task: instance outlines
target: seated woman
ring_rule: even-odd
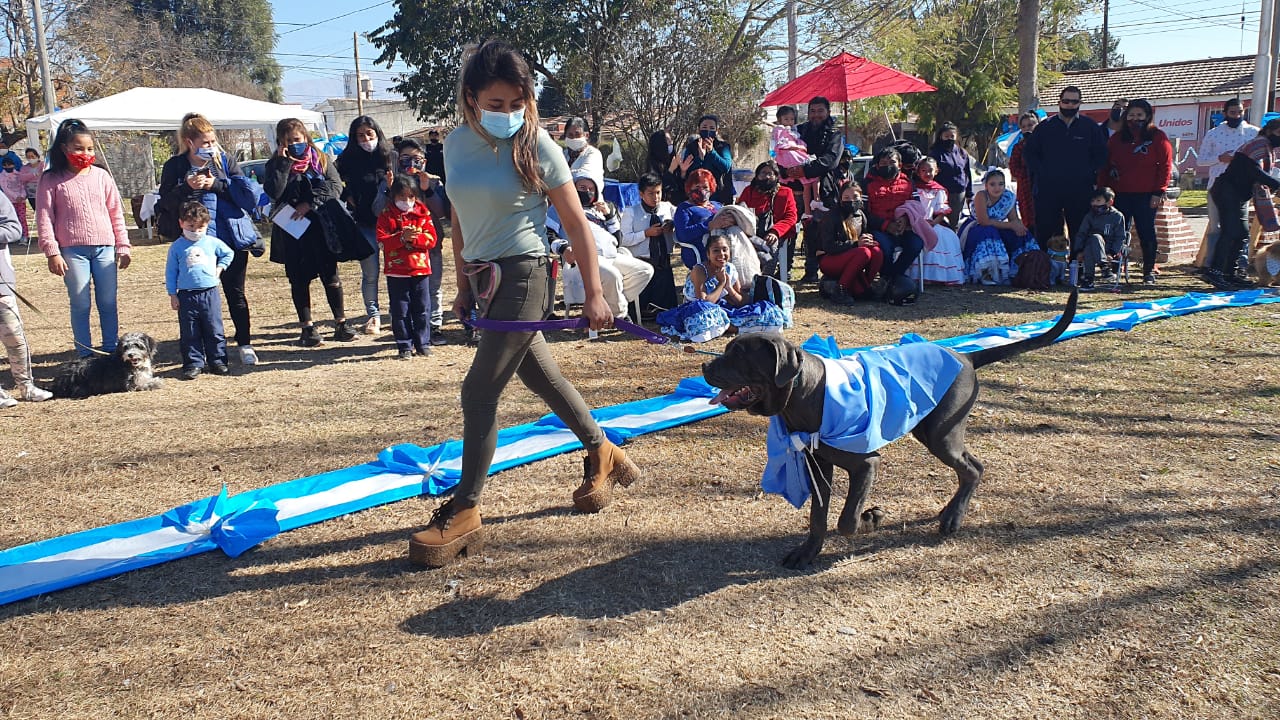
[[[707,259],[692,266],[686,280],[684,291],[685,303],[676,308],[660,313],[657,319],[662,331],[693,342],[703,342],[721,336],[729,327],[729,316],[726,310],[736,308],[747,302],[736,268],[729,260],[731,251],[728,237],[715,236],[708,239],[706,249]]]
[[[918,161],[914,185],[916,197],[924,208],[924,214],[932,228],[935,238],[931,248],[927,244],[923,254],[924,278],[926,282],[951,285],[961,285],[964,281],[964,262],[959,236],[948,226],[948,217],[951,213],[946,188],[936,181],[937,163],[932,157],[926,157]],[[918,280],[917,266],[913,264],[906,273],[914,280]]]
[[[883,265],[884,255],[879,245],[869,231],[860,187],[855,183],[849,182],[841,189],[839,209],[815,215],[818,244],[816,252],[820,268],[824,276],[819,285],[820,294],[837,304],[848,305],[859,299],[870,299],[872,295],[871,285]]]
[[[585,171],[573,171],[573,179],[596,245],[598,266],[604,297],[615,317],[626,316],[628,302],[636,300],[652,278],[655,271],[651,265],[635,257],[624,247],[619,246],[620,227],[617,210],[609,203],[599,197],[599,183],[603,179],[593,177]],[[551,249],[560,255],[565,264],[563,276],[565,305],[585,303],[586,290],[571,247],[567,240],[558,238],[552,242]]]
[[[1041,249],[1019,217],[1015,193],[1006,189],[1004,172],[992,169],[983,179],[984,189],[974,196],[974,215],[962,225],[960,236],[965,260],[965,274],[967,282],[991,285],[1007,285],[1016,272],[1015,259],[1025,251]]]
[[[691,269],[705,259],[705,241],[710,230],[727,228],[731,222],[728,218],[716,220],[715,216],[722,207],[721,203],[711,200],[712,194],[716,192],[717,184],[711,172],[703,168],[691,171],[685,182],[685,191],[688,199],[679,205],[673,219],[676,242],[680,247],[681,259],[684,265]]]
[[[795,241],[798,215],[795,199],[790,188],[778,184],[781,173],[777,164],[772,161],[766,161],[757,166],[753,182],[738,196],[737,203],[754,211],[757,221],[753,241],[757,238],[760,243],[757,247],[763,273],[780,278],[780,269],[787,266],[785,254]]]

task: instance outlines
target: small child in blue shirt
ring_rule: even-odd
[[[220,275],[232,263],[234,252],[220,240],[206,233],[211,217],[207,208],[199,202],[189,201],[181,206],[178,220],[184,234],[173,242],[167,257],[166,272],[166,287],[171,299],[171,307],[178,312],[180,329],[180,345],[183,361],[182,380],[195,380],[207,366],[214,375],[229,375],[218,282]]]

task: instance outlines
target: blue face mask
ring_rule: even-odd
[[[481,111],[480,124],[489,134],[496,138],[503,139],[512,138],[523,126],[525,121],[524,110],[523,109],[510,113],[502,113],[485,110]]]
[[[196,156],[204,160],[208,160],[212,158],[216,152],[213,147],[202,147],[196,149]]]
[[[308,147],[307,143],[292,143],[289,147],[290,154],[295,158],[302,159],[305,155]]]

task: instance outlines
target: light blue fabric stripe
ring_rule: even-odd
[[[160,515],[105,526],[0,551],[0,605],[222,547],[230,555],[281,532],[421,494],[443,495],[457,483],[461,451],[459,440],[423,448],[405,443],[380,452],[378,461],[277,484],[228,497],[224,495],[203,498]],[[594,414],[615,442],[724,414],[726,409],[704,402],[716,393],[702,378],[683,379],[671,394],[595,410]],[[1145,303],[1125,303],[1121,308],[1080,315],[1062,339],[1115,329],[1127,330],[1140,322],[1221,308],[1280,302],[1280,292],[1252,290],[1233,293],[1191,294]],[[582,447],[564,428],[551,414],[534,423],[503,429],[499,434],[500,459],[493,464],[492,473]],[[988,328],[967,336],[937,340],[937,344],[965,353],[1045,331],[1053,320],[1004,328]],[[818,356],[836,358],[859,350],[840,348],[834,339],[813,336],[803,346]],[[204,517],[212,512],[218,517],[211,529],[198,525],[180,528],[188,519]],[[129,552],[146,540],[156,541],[145,549]],[[909,334],[902,342],[919,342],[925,339]]]

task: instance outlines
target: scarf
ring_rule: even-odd
[[[306,173],[309,169],[313,170],[320,175],[324,174],[319,155],[313,146],[308,146],[305,157],[300,160],[295,160],[292,165],[291,169],[293,173],[301,174]]]

